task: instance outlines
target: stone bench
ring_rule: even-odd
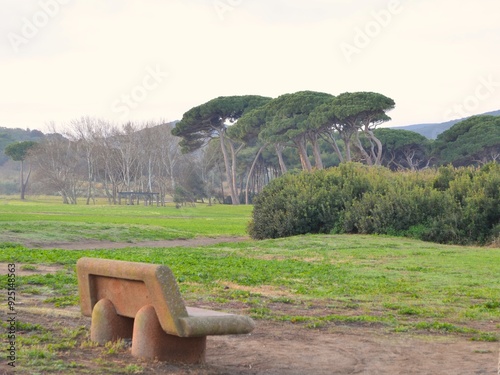
[[[106,342],[132,338],[132,356],[139,358],[182,363],[203,363],[205,359],[206,345],[206,336],[211,335],[244,334],[251,332],[255,326],[253,321],[248,317],[185,306],[172,271],[167,266],[92,258],[80,258],[77,263],[77,271],[81,310],[83,315],[91,317],[90,337],[92,341],[102,344]]]

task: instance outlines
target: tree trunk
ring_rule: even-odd
[[[27,177],[26,178],[23,184],[22,191],[22,195],[24,200],[26,190],[27,188],[28,183],[31,173],[32,169],[31,168],[31,164],[30,164]]]
[[[257,162],[258,158],[263,150],[266,146],[265,144],[264,146],[260,147],[260,148],[254,159],[247,177],[245,189],[245,204],[247,205],[249,204],[248,195],[249,183],[254,170],[255,166]]]
[[[319,147],[318,137],[317,134],[313,134],[310,138],[313,149],[313,152],[315,160],[315,167],[318,169],[324,169],[323,163],[322,162],[321,155]]]
[[[93,178],[94,180],[93,171],[93,162],[90,155],[87,155],[87,163],[88,183],[88,187],[87,194],[86,205],[90,204],[91,197],[93,197]]]
[[[344,162],[344,158],[341,151],[333,134],[329,132],[328,137],[327,139],[325,136],[324,140],[331,144],[333,148],[339,159],[340,163]]]
[[[20,179],[20,199],[23,200],[25,199],[25,195],[24,178],[24,164],[23,160],[21,160]]]
[[[373,162],[371,157],[366,151],[362,145],[360,140],[359,138],[359,134],[357,131],[355,134],[355,144],[365,159],[368,165],[373,165]]]
[[[240,150],[241,150],[242,146],[241,146],[235,151],[233,142],[229,139],[229,143],[231,152],[231,170],[232,180],[231,180],[234,192],[235,192],[237,200],[237,201],[236,205],[240,203],[239,196],[236,179],[237,177],[237,173],[236,169],[237,161],[236,157]],[[242,185],[241,188],[242,190]]]
[[[31,173],[31,163],[30,165],[27,177],[24,180],[24,161],[21,161],[20,181],[20,198],[21,200],[25,200],[25,194],[28,183]]]
[[[366,127],[365,132],[368,135],[369,139],[375,143],[377,147],[377,151],[375,153],[374,165],[381,165],[382,156],[383,146],[380,140],[374,135],[373,131],[367,128]]]
[[[281,144],[277,143],[275,146],[276,153],[278,157],[279,164],[282,175],[283,174],[287,173],[287,168],[283,158],[282,150],[283,152],[283,147]]]
[[[308,158],[305,142],[303,139],[298,139],[300,140],[295,141],[295,143],[298,149],[300,159],[303,170],[307,171],[311,171],[312,167],[310,162]]]
[[[152,168],[152,164],[151,155],[148,159],[148,192],[152,192],[153,191],[152,186],[152,175],[153,173]]]
[[[233,179],[231,175],[231,167],[227,153],[227,150],[225,146],[225,138],[224,133],[222,130],[219,137],[221,146],[221,150],[223,154],[223,157],[226,171],[226,175],[228,183],[230,188],[230,192],[232,201],[232,204],[235,205],[239,204],[239,198],[237,194],[236,195],[235,187],[233,183]]]
[[[411,171],[415,171],[417,169],[419,162],[414,160],[416,152],[417,151],[413,150],[409,149],[411,150],[404,150],[403,153],[405,157],[405,159]]]
[[[346,150],[345,160],[346,162],[350,162],[352,161],[351,144],[351,140],[352,134],[344,134],[343,138]]]

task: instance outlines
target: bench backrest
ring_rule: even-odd
[[[167,266],[133,262],[91,258],[80,258],[77,263],[77,270],[80,300],[82,315],[91,316],[94,305],[103,298],[109,299],[115,307],[119,315],[131,318],[135,318],[137,312],[144,306],[150,304],[154,306],[160,323],[165,332],[174,335],[183,336],[183,328],[177,319],[189,316],[179,291],[177,283],[173,274]]]

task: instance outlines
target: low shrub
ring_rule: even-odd
[[[463,168],[443,167],[438,170],[430,170],[415,172],[394,172],[382,167],[369,167],[354,163],[346,163],[332,169],[301,173],[296,175],[289,174],[273,181],[255,198],[252,222],[249,226],[249,234],[256,239],[273,238],[310,233],[354,233],[404,235],[424,240],[445,243],[491,243],[498,235],[500,223],[500,168],[498,164],[489,164],[481,168]]]

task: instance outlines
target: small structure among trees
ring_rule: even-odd
[[[143,200],[145,206],[152,205],[154,200],[156,202],[156,206],[159,206],[159,197],[160,193],[156,192],[118,192],[119,205],[121,202],[122,198],[126,198],[129,205],[139,204],[141,199]]]

